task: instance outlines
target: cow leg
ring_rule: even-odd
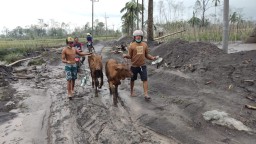
[[[95,97],[98,97],[98,93],[97,86],[95,88]]]
[[[117,104],[118,100],[117,102],[118,95],[117,88],[118,90],[118,85],[115,85],[114,90],[113,88],[114,92],[113,98],[114,106],[118,107],[117,106]]]
[[[110,91],[113,96],[112,95],[113,99],[113,104],[116,108],[117,106],[117,96],[115,92],[115,87],[113,83],[111,82],[109,82],[110,86],[109,84],[110,88]]]
[[[117,98],[117,102],[120,102],[121,105],[124,106],[124,103],[120,97],[118,91],[118,85],[116,85],[115,94],[116,92]]]
[[[113,95],[113,104],[116,108],[117,106],[117,97],[116,93],[114,94]]]
[[[92,78],[92,88],[94,88],[95,82],[94,78],[93,80]]]
[[[118,85],[115,85],[115,92],[118,98],[119,95],[118,92]]]
[[[91,70],[91,72],[92,84],[92,88],[94,88],[95,80],[94,81],[94,76],[92,72]]]
[[[97,88],[99,87],[99,83],[98,78],[95,78],[95,96],[98,97],[98,92]]]
[[[95,78],[95,86],[98,87],[99,87],[99,82],[98,78]]]
[[[100,89],[103,85],[103,73],[101,71],[101,78],[100,76],[101,82],[99,87]]]
[[[111,96],[113,94],[111,88],[111,83],[112,82],[108,81],[109,87],[109,91]]]
[[[110,86],[109,87],[109,92],[111,96],[112,94],[112,92]]]

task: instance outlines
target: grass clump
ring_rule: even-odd
[[[11,63],[17,61],[17,60],[25,58],[25,56],[23,54],[19,53],[10,53],[6,55],[1,59],[3,60],[7,62],[7,63]]]
[[[44,58],[38,58],[40,59],[35,59],[31,60],[28,64],[29,66],[34,65],[41,65],[46,62],[42,59]]]

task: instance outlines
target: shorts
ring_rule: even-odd
[[[66,64],[65,68],[66,78],[69,82],[69,80],[73,80],[77,79],[77,65],[75,64]]]
[[[144,66],[136,67],[131,67],[131,70],[133,74],[133,78],[132,76],[131,81],[133,81],[137,80],[137,76],[139,72],[141,80],[142,81],[147,81],[147,69],[145,65]]]

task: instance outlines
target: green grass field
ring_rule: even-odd
[[[65,39],[46,39],[26,40],[15,40],[7,39],[9,40],[0,39],[0,61],[5,61],[8,63],[10,63],[23,58],[26,57],[26,54],[35,51],[39,51],[44,48],[56,48],[61,47],[66,45]],[[95,42],[104,40],[108,40],[115,39],[115,37],[98,37],[94,38],[94,40]],[[83,43],[85,43],[85,38],[80,38],[79,41]]]
[[[34,40],[10,40],[6,41],[0,40],[0,49],[5,48],[45,48],[56,47],[65,45],[65,39],[38,39]]]

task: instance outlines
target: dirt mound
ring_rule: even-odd
[[[177,68],[178,67],[183,67],[189,65],[195,66],[199,65],[204,61],[206,61],[217,56],[225,54],[224,53],[224,52],[216,46],[212,44],[203,42],[193,42],[191,43],[187,41],[179,39],[177,39],[172,41],[165,43],[162,44],[157,47],[153,48],[151,53],[154,55],[158,55],[163,58],[165,63],[169,65],[171,67]]]
[[[211,85],[219,86],[223,86],[229,89],[233,89],[234,87],[238,87],[242,89],[246,92],[254,95],[256,94],[255,83],[255,79],[256,75],[255,71],[256,63],[256,51],[245,51],[247,52],[242,52],[230,54],[227,54],[223,56],[218,56],[214,59],[213,60],[208,62],[204,62],[205,70],[200,72],[200,76],[206,80],[212,82]]]

